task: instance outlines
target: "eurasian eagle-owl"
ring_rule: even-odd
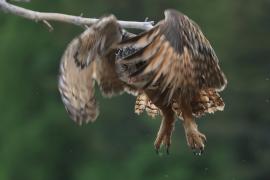
[[[159,114],[163,117],[154,145],[157,151],[163,144],[168,151],[171,144],[171,136],[173,131],[176,118],[182,119],[188,146],[196,150],[200,153],[204,150],[206,138],[204,134],[200,133],[193,117],[199,117],[206,113],[212,113],[218,110],[223,110],[225,104],[217,92],[223,90],[227,82],[225,77],[218,64],[218,59],[214,51],[209,42],[203,34],[198,25],[185,15],[174,10],[165,10],[165,19],[156,24],[153,28],[138,35],[131,34],[121,28],[116,19],[113,15],[101,18],[98,22],[94,24],[73,40],[68,46],[62,58],[60,66],[59,89],[63,101],[67,111],[72,119],[80,124],[96,120],[99,111],[94,93],[95,81],[98,84],[104,96],[111,96],[125,91],[137,96],[135,107],[135,112],[139,114],[145,110],[152,118]]]

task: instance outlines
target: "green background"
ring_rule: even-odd
[[[151,119],[146,116],[136,116],[133,112],[135,98],[129,95],[124,95],[105,100],[98,93],[101,113],[95,123],[80,127],[70,120],[65,110],[57,89],[57,78],[59,61],[66,46],[72,38],[82,32],[83,28],[67,24],[51,22],[54,27],[54,32],[48,32],[47,28],[41,23],[37,23],[0,12],[0,168],[0,180],[97,180],[126,179],[131,180],[146,179],[150,180],[181,179],[258,180],[266,180],[270,179],[270,24],[270,0],[164,0],[97,0],[93,1],[81,0],[62,0],[44,1],[32,0],[32,3],[15,3],[21,6],[39,11],[58,12],[89,17],[99,17],[105,14],[114,13],[120,20],[132,20],[143,21],[147,16],[151,20],[157,21],[163,18],[163,11],[167,8],[173,8],[182,11],[198,23],[213,46],[220,60],[220,64],[228,79],[228,85],[222,95],[226,103],[225,111],[203,117],[198,122],[201,131],[207,135],[208,141],[205,154],[201,156],[194,156],[187,146],[181,122],[177,121],[170,155],[157,155],[154,151],[153,142],[160,123],[160,119]]]

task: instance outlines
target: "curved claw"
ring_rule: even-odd
[[[196,148],[192,148],[193,154],[197,156],[201,156],[204,152],[204,148],[202,147],[198,149]]]
[[[170,153],[170,145],[166,145],[166,154],[169,155]]]
[[[200,153],[203,154],[204,152],[204,148],[200,148]]]
[[[159,147],[155,147],[155,151],[158,156],[159,154],[159,150],[160,148]]]
[[[193,151],[195,155],[201,155],[203,153],[205,146],[206,139],[205,135],[201,133],[197,130],[194,130],[186,132],[187,142],[188,146],[190,146],[190,147]]]

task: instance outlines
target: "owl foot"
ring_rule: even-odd
[[[184,125],[185,128],[186,138],[188,146],[192,149],[195,155],[201,155],[203,153],[205,146],[206,140],[206,136],[198,131],[197,126],[198,125],[194,124],[189,126]]]
[[[156,139],[154,144],[157,155],[158,153],[159,155],[159,151],[162,146],[163,145],[164,145],[166,150],[166,154],[169,154],[170,150],[169,152],[170,148],[171,142],[171,131],[169,134],[169,132],[163,135],[158,135]]]
[[[183,119],[183,124],[185,132],[187,142],[188,146],[192,149],[195,155],[200,155],[203,153],[205,146],[206,140],[206,136],[203,134],[199,132],[198,127],[194,119],[193,118],[191,109],[190,105],[187,104],[182,102],[181,107]]]
[[[173,125],[175,124],[171,123],[166,123],[166,121],[162,121],[162,123],[160,127],[160,129],[157,135],[154,145],[156,151],[158,154],[160,149],[164,144],[166,151],[166,153],[169,154],[169,151],[171,143],[171,138],[173,129]]]

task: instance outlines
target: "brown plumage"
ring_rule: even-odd
[[[120,31],[120,27],[117,22],[115,16],[109,16],[103,18],[80,35],[70,42],[61,60],[60,67],[59,83],[58,84],[60,93],[66,109],[72,119],[81,125],[83,123],[93,122],[98,117],[98,105],[95,98],[95,81],[97,82],[104,96],[111,96],[125,91],[136,94],[136,89],[119,80],[115,70],[115,57],[116,49],[113,47],[124,38],[133,36],[131,35]]]
[[[135,113],[139,115],[145,110],[150,117],[154,118],[160,114],[160,112],[159,108],[156,107],[147,96],[146,94],[139,94],[136,99],[135,106]]]
[[[206,89],[208,90],[202,90],[195,96],[193,98],[190,103],[191,105],[192,111],[192,115],[197,118],[201,117],[202,116],[206,114],[204,113],[213,113],[217,111],[223,111],[225,105],[222,99],[218,93],[215,90],[211,89]],[[177,102],[173,102],[173,104],[172,106],[174,111],[179,119],[183,119],[182,115],[181,108]]]
[[[110,95],[119,93],[126,90],[136,93],[140,92],[135,105],[135,113],[140,114],[145,110],[151,118],[161,113],[163,118],[155,143],[155,147],[158,151],[162,143],[168,150],[171,143],[171,136],[174,128],[175,116],[182,119],[186,135],[188,145],[193,149],[199,150],[199,154],[204,149],[206,138],[202,133],[200,133],[193,118],[198,117],[206,113],[212,113],[218,110],[223,110],[224,104],[218,92],[224,89],[226,85],[226,79],[218,64],[218,59],[212,47],[201,31],[198,25],[196,24],[186,16],[174,10],[165,10],[165,19],[161,21],[150,30],[137,35],[127,35],[119,26],[114,16],[105,17],[92,26],[76,39],[71,42],[64,55],[61,62],[60,69],[59,88],[66,108],[74,120],[80,122],[87,122],[96,118],[97,114],[97,109],[96,102],[94,98],[94,78],[98,83],[100,88],[105,95]]]

